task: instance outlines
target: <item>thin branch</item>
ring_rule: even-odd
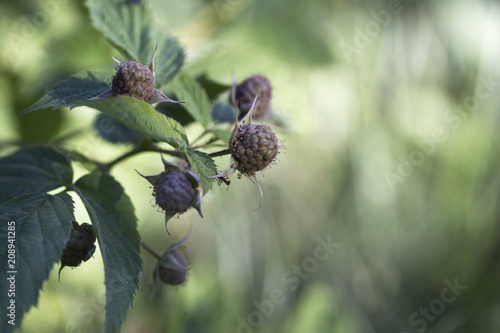
[[[105,173],[109,173],[110,169],[115,165],[131,157],[144,152],[158,152],[166,154],[177,157],[183,157],[178,151],[172,150],[167,150],[163,149],[152,143],[151,143],[150,139],[145,138],[143,142],[138,146],[113,160],[107,163],[103,163],[95,162],[97,166],[101,169],[101,171]]]
[[[209,153],[208,155],[211,157],[215,157],[227,155],[231,154],[231,153],[229,149],[224,149],[222,150],[217,152]]]
[[[159,260],[163,259],[162,258],[159,254],[146,244],[143,241],[141,244],[144,249],[145,249],[151,254]]]

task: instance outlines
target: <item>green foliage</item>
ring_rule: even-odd
[[[76,182],[76,191],[84,203],[93,225],[97,227],[97,237],[103,260],[105,272],[106,296],[106,318],[105,322],[106,332],[118,332],[133,301],[139,282],[139,277],[142,271],[142,261],[139,255],[139,237],[133,205],[120,184],[110,176],[98,172],[94,172],[83,177]]]
[[[104,139],[109,142],[114,143],[120,143],[136,145],[140,144],[143,140],[144,137],[138,131],[131,128],[122,123],[111,118],[105,114],[101,112],[97,117],[94,123],[94,127],[98,134]]]
[[[44,282],[49,276],[50,271],[55,263],[59,261],[65,244],[65,240],[69,238],[71,227],[71,222],[74,218],[73,211],[74,207],[71,197],[64,192],[54,196],[43,193],[32,193],[15,198],[0,205],[0,242],[3,246],[0,250],[0,263],[4,270],[17,272],[15,276],[15,305],[16,323],[20,323],[24,315],[32,306],[37,304],[39,292]],[[1,322],[0,332],[12,332],[15,326],[7,324],[5,317]],[[16,251],[14,262],[7,259],[8,244],[12,244]],[[5,294],[9,288],[8,280],[4,277],[0,282],[0,288]],[[4,310],[7,306],[10,299],[4,294],[2,304]],[[12,222],[16,223],[14,229],[8,229]],[[14,236],[13,240],[7,236]]]
[[[203,193],[206,194],[211,188],[213,184],[213,179],[208,177],[216,174],[216,166],[212,158],[205,153],[198,151],[193,150],[188,152],[187,157],[189,162],[192,166],[195,174],[197,174],[200,178],[201,184],[203,189]]]
[[[69,146],[59,147],[64,140],[56,143],[55,147],[34,147],[24,148],[0,160],[0,200],[5,203],[0,206],[1,221],[15,221],[18,232],[19,269],[18,284],[21,296],[17,297],[19,318],[37,302],[39,292],[54,263],[60,259],[65,242],[69,236],[74,212],[73,201],[66,191],[75,191],[82,201],[95,228],[104,266],[106,293],[105,332],[119,332],[136,295],[142,270],[142,261],[139,255],[140,240],[134,208],[122,185],[109,174],[111,168],[123,159],[144,151],[160,152],[182,158],[187,161],[199,179],[205,194],[212,188],[217,167],[209,154],[200,150],[221,139],[226,146],[230,132],[213,126],[211,102],[230,87],[201,76],[197,80],[182,72],[171,84],[177,98],[184,103],[155,108],[146,102],[124,95],[116,95],[108,89],[113,71],[104,69],[83,71],[57,83],[40,99],[20,114],[24,115],[33,111],[87,106],[102,112],[96,117],[95,129],[107,142],[133,144],[132,150],[108,163],[101,162]],[[121,0],[100,1],[88,0],[86,4],[94,27],[129,60],[137,60],[148,66],[156,49],[155,68],[156,83],[160,86],[167,84],[179,73],[184,61],[184,52],[175,39],[157,28],[152,22],[152,16],[147,4]],[[196,142],[207,134],[214,136],[205,144],[190,146],[185,127],[193,121],[199,123],[206,129]],[[71,162],[78,162],[89,172],[73,184],[73,171]],[[63,187],[61,194],[51,195],[46,192]],[[168,143],[175,150],[165,150],[158,143]],[[182,124],[172,118],[183,119]],[[5,288],[6,279],[0,285]],[[1,228],[7,228],[3,222]]]
[[[150,12],[145,4],[122,0],[110,0],[106,1],[92,0],[88,0],[86,4],[89,10],[93,26],[98,30],[110,41],[123,52],[128,59],[140,60],[145,65],[149,64],[154,52],[156,46],[158,43],[158,55],[156,61],[156,81],[161,85],[170,81],[180,69],[184,61],[184,54],[182,49],[174,38],[167,36],[151,23],[153,21]]]
[[[11,155],[0,159],[0,202],[5,202],[17,196],[28,193],[43,193],[64,186],[70,185],[73,177],[73,173],[69,159],[59,151],[51,147],[29,147],[20,149]]]
[[[94,71],[86,71],[78,73],[65,80],[59,82],[47,93],[39,100],[21,113],[20,116],[30,112],[45,109],[54,109],[64,107],[74,107],[82,105],[81,102],[86,99],[96,96],[109,88],[108,84],[114,72],[107,70],[96,70]]]
[[[174,120],[163,115],[157,112],[152,106],[145,102],[128,96],[121,95],[100,100],[82,101],[82,104],[99,110],[114,119],[125,124],[138,131],[144,135],[169,144],[173,147],[181,151],[186,151],[188,144],[188,139],[182,126]]]
[[[185,106],[189,113],[206,128],[208,127],[211,121],[211,107],[210,102],[206,93],[200,85],[191,77],[188,74],[182,73],[173,81],[173,88],[178,98],[186,103]]]

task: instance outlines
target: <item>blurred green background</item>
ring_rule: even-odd
[[[139,292],[122,332],[408,332],[500,332],[500,208],[499,144],[500,75],[497,70],[500,57],[500,4],[496,1],[332,1],[206,0],[174,1],[146,0],[144,4],[153,8],[156,22],[179,39],[187,54],[186,70],[194,74],[207,73],[211,78],[229,84],[232,72],[240,79],[258,72],[269,77],[273,85],[273,107],[289,125],[286,130],[276,129],[284,145],[277,164],[260,176],[265,198],[261,210],[254,212],[259,194],[250,180],[233,178],[230,187],[217,187],[202,199],[203,220],[193,210],[170,222],[171,238],[163,231],[163,217],[155,206],[149,185],[133,171],[156,175],[162,167],[158,154],[143,154],[128,160],[111,171],[123,184],[135,205],[142,239],[160,252],[195,228],[184,250],[191,264],[188,283],[179,288],[163,288],[159,297],[151,302],[153,257],[143,251],[145,266]],[[16,147],[10,143],[47,142],[81,127],[83,133],[68,143],[86,154],[106,162],[128,149],[106,143],[90,130],[97,112],[86,108],[37,112],[20,118],[16,115],[46,92],[58,80],[81,70],[114,66],[106,53],[115,50],[90,25],[87,11],[81,1],[53,0],[0,2],[0,154],[6,155]],[[64,269],[58,284],[56,264],[36,306],[27,314],[19,332],[97,332],[103,329],[104,284],[101,258],[97,255],[77,269]],[[77,217],[80,222],[89,221],[81,202],[77,200]],[[217,158],[219,169],[225,168],[228,159]],[[317,246],[330,242],[335,244],[327,250]]]

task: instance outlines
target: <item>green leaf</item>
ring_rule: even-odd
[[[206,194],[212,187],[214,180],[211,178],[206,178],[216,174],[216,165],[212,158],[207,154],[203,152],[193,150],[189,150],[187,154],[188,160],[192,167],[194,172],[200,179],[201,184],[203,189],[203,193]]]
[[[112,78],[113,72],[108,70],[98,70],[94,71],[86,71],[78,73],[65,80],[60,81],[46,94],[40,99],[24,111],[20,113],[20,116],[33,111],[49,108],[54,109],[64,107],[73,107],[80,106],[82,101],[85,99],[92,98],[109,89],[109,83]]]
[[[74,204],[71,198],[66,192],[54,196],[43,193],[20,196],[0,205],[0,241],[2,245],[0,249],[0,264],[7,277],[15,275],[15,297],[10,298],[7,293],[10,287],[9,281],[5,278],[0,279],[0,289],[3,293],[1,304],[2,309],[6,309],[10,300],[15,299],[15,326],[8,324],[4,318],[0,322],[0,332],[11,332],[16,327],[21,327],[21,321],[25,313],[29,311],[30,307],[37,304],[39,292],[44,282],[49,276],[50,271],[55,263],[59,261],[65,244],[65,240],[69,238],[71,227],[71,223],[74,219]],[[8,247],[11,243],[11,248],[15,248],[15,262],[9,260]]]
[[[146,4],[122,0],[109,0],[105,1],[95,0],[89,0],[85,3],[89,10],[93,26],[98,30],[130,59],[141,61],[143,64],[148,65],[154,53],[155,47],[158,43],[158,53],[156,59],[156,80],[158,84],[163,85],[172,79],[180,69],[184,61],[184,55],[183,50],[175,39],[167,35],[152,24],[153,20],[149,9]]]
[[[156,86],[161,86],[166,84],[172,80],[178,73],[182,67],[185,59],[184,50],[174,38],[170,37],[165,37],[164,33],[158,29],[154,27],[152,34],[153,37],[149,40],[149,46],[146,46],[141,49],[140,59],[147,59],[147,65],[148,65],[153,55],[156,44],[158,44],[157,53],[155,61],[155,74]]]
[[[141,133],[136,130],[129,127],[122,123],[117,121],[102,113],[100,113],[96,118],[94,122],[94,127],[100,137],[107,141],[111,143],[120,144],[127,144],[138,145],[142,142],[144,137]]]
[[[176,95],[179,100],[185,102],[184,106],[192,116],[206,128],[212,120],[211,115],[211,105],[207,95],[204,89],[190,76],[188,74],[182,73],[176,77],[172,84],[172,87]]]
[[[70,160],[65,155],[55,148],[41,146],[37,147],[22,148],[13,154],[0,159],[0,202],[5,202],[17,196],[28,193],[39,192],[46,192],[64,186],[72,185],[73,172]]]
[[[229,103],[225,101],[221,102],[218,102],[213,105],[212,110],[212,117],[215,121],[220,122],[234,122],[235,120],[236,108]]]
[[[182,105],[184,103],[158,103],[155,108],[159,112],[179,122],[182,126],[186,126],[195,121],[194,119],[187,111]]]
[[[66,148],[62,148],[62,149],[67,156],[73,161],[77,162],[88,171],[92,172],[93,171],[98,169],[97,165],[91,160],[89,158],[78,152],[69,148],[65,147]]]
[[[140,237],[137,229],[136,218],[133,206],[129,198],[120,184],[110,176],[98,172],[94,172],[83,177],[77,181],[75,185],[76,191],[84,203],[93,225],[97,228],[97,237],[103,260],[105,273],[106,299],[105,332],[119,332],[127,313],[133,302],[134,296],[138,287],[140,275],[142,271],[142,261],[139,255]]]
[[[182,126],[174,120],[163,115],[156,111],[152,106],[145,102],[125,95],[119,95],[119,96],[107,98],[102,100],[82,101],[82,104],[96,109],[116,120],[123,123],[131,128],[135,129],[144,135],[169,144],[176,149],[182,152],[186,150],[188,145],[188,139]]]
[[[228,131],[223,129],[213,128],[209,130],[209,131],[214,134],[222,141],[227,144],[230,140],[231,136],[231,132]]]
[[[223,84],[215,81],[209,78],[208,77],[206,73],[204,73],[196,78],[196,80],[203,88],[206,91],[207,95],[211,101],[215,100],[219,95],[231,89],[231,85]]]

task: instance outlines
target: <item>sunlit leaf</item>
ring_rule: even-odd
[[[211,115],[211,104],[205,91],[192,77],[184,73],[177,76],[173,82],[172,87],[178,99],[184,102],[183,107],[198,121],[206,128],[212,120]]]
[[[83,101],[82,104],[96,109],[116,120],[121,122],[147,136],[169,144],[178,150],[183,151],[187,149],[188,139],[182,126],[174,120],[163,115],[156,111],[152,106],[145,102],[124,95],[97,100]]]
[[[100,113],[96,118],[94,122],[94,127],[100,137],[107,141],[111,143],[119,143],[137,145],[141,143],[143,139],[143,135],[136,130],[129,127],[122,123],[117,121],[103,113]]]
[[[203,152],[197,151],[191,150],[193,151],[188,151],[187,158],[192,167],[194,172],[199,178],[203,189],[203,193],[205,194],[211,189],[214,180],[211,178],[206,178],[216,174],[216,166],[212,158],[207,154]]]
[[[152,16],[147,4],[139,2],[122,0],[109,0],[105,1],[93,0],[89,0],[85,3],[89,9],[93,26],[98,30],[110,41],[124,53],[129,59],[125,60],[136,60],[146,65],[150,62],[157,44],[158,44],[158,50],[155,63],[156,65],[156,80],[159,85],[163,85],[172,79],[180,69],[184,61],[184,55],[183,50],[178,43],[173,37],[167,35],[153,24]]]

